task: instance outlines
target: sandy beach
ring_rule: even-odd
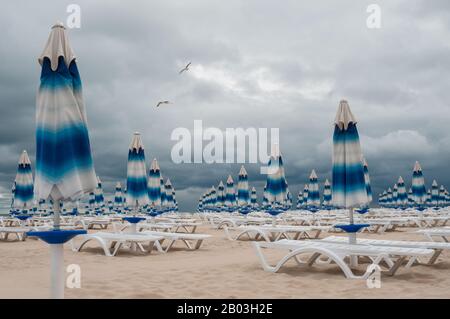
[[[65,245],[65,264],[79,263],[82,272],[80,289],[66,289],[66,298],[275,298],[450,298],[450,252],[444,252],[434,266],[417,265],[409,269],[402,269],[394,276],[382,276],[382,285],[380,289],[368,289],[364,280],[347,280],[336,266],[330,265],[309,268],[297,265],[292,261],[276,274],[265,272],[260,265],[251,243],[247,241],[230,241],[226,239],[222,230],[213,230],[208,226],[200,226],[196,233],[207,233],[213,235],[198,251],[186,251],[181,244],[165,255],[155,251],[148,255],[134,255],[122,250],[117,257],[105,257],[101,250],[93,245],[78,253],[71,251],[69,245]],[[46,244],[30,238],[23,242],[0,242],[0,298],[49,298],[49,250]],[[361,237],[410,240],[425,240],[423,236],[413,233],[417,228],[403,228],[399,231],[382,234],[357,234]],[[279,253],[268,251],[270,257],[280,257]]]

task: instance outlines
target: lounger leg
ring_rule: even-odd
[[[396,260],[394,264],[389,270],[385,272],[387,275],[392,276],[395,274],[406,258],[404,255]]]
[[[200,240],[198,240],[195,246],[195,250],[199,249],[203,241],[201,238]]]
[[[442,249],[436,249],[434,253],[430,259],[427,263],[429,265],[430,265],[434,264],[439,256],[442,252]]]

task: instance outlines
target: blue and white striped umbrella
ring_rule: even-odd
[[[236,194],[234,186],[234,182],[230,174],[226,182],[225,205],[226,206],[229,208],[235,207],[236,205]]]
[[[128,154],[127,177],[127,188],[126,203],[131,207],[143,206],[149,204],[149,201],[147,187],[147,177],[144,147],[139,133],[134,133],[132,141],[130,145]]]
[[[303,191],[299,191],[297,198],[297,208],[299,208],[303,207],[304,202],[303,195]]]
[[[15,189],[15,186],[16,184],[14,180],[13,185],[11,189],[11,196],[12,194],[10,208],[12,209],[14,206]]]
[[[161,203],[161,207],[166,207],[168,203],[167,201],[165,189],[165,185],[163,177],[161,176],[160,180],[161,196],[161,200],[160,198]]]
[[[176,188],[172,187],[172,196],[173,206],[172,210],[174,211],[178,211],[178,203],[176,199],[176,194],[175,189]]]
[[[116,186],[115,187],[114,204],[115,207],[122,207],[123,205],[124,200],[123,196],[122,187],[120,182],[117,182]]]
[[[238,193],[237,199],[238,201],[238,205],[241,207],[245,207],[249,205],[250,203],[250,198],[248,180],[248,176],[244,166],[241,166],[240,172],[239,172],[237,189]]]
[[[89,192],[88,204],[90,209],[93,209],[95,205],[95,193],[93,192]]]
[[[405,207],[407,204],[408,200],[408,196],[407,196],[405,184],[403,178],[400,176],[397,182],[397,195],[398,201],[397,199],[397,204],[403,207]]]
[[[436,206],[439,204],[439,190],[438,185],[436,181],[437,180],[433,180],[432,184],[431,193],[431,205]]]
[[[329,179],[326,179],[324,184],[323,199],[323,205],[326,206],[330,206],[332,201],[332,197],[331,186],[328,180]]]
[[[161,191],[162,193],[161,184],[161,175],[160,168],[156,159],[153,159],[149,172],[147,188],[148,188],[148,195],[151,205],[156,206],[161,206]]]
[[[320,205],[320,200],[319,187],[317,175],[314,169],[313,169],[309,177],[309,185],[308,189],[309,189],[308,195],[307,204],[310,207],[319,207]]]
[[[387,191],[386,202],[386,203],[389,207],[394,205],[393,198],[393,193],[391,188],[389,187]]]
[[[418,205],[421,205],[425,203],[426,196],[426,192],[424,179],[421,167],[418,161],[416,161],[414,167],[413,172],[412,185],[412,189],[415,203]]]
[[[172,185],[170,179],[171,178],[167,178],[165,185],[165,193],[166,203],[166,207],[171,208],[175,207],[174,206],[174,203],[172,193]]]
[[[366,189],[368,200],[369,203],[372,202],[372,192],[371,188],[369,172],[368,168],[368,164],[365,158],[363,157],[362,161],[363,163],[364,177]]]
[[[212,186],[210,190],[210,204],[213,209],[217,206],[217,194],[216,190],[214,186]]]
[[[15,179],[14,203],[14,207],[18,209],[24,209],[24,210],[32,208],[33,200],[34,196],[33,189],[33,178],[30,160],[26,151],[24,150],[19,158],[18,165],[17,173]]]
[[[340,102],[335,121],[335,126],[333,138],[333,163],[332,174],[333,204],[338,207],[351,208],[359,206],[364,206],[369,203],[367,193],[364,176],[364,169],[361,160],[362,156],[358,133],[356,125],[356,121],[349,107],[347,101],[343,100]]]
[[[283,164],[281,154],[277,143],[272,146],[272,154],[269,161],[268,165],[267,184],[266,182],[267,188],[268,201],[271,206],[284,205],[287,198],[286,194],[287,188],[287,184],[285,179],[284,172]]]
[[[425,203],[427,206],[431,206],[432,205],[431,198],[432,198],[431,195],[431,191],[430,189],[428,190],[427,191],[425,199]]]
[[[39,90],[37,96],[36,131],[36,168],[35,187],[34,191],[37,198],[46,199],[50,197],[54,200],[74,200],[95,189],[97,182],[90,147],[85,109],[83,99],[81,81],[74,54],[71,48],[64,26],[57,23],[52,29],[45,48],[38,60],[42,67]]]
[[[97,186],[94,191],[95,197],[95,206],[98,208],[104,207],[104,195],[103,193],[102,184],[100,179],[97,175]]]
[[[225,190],[224,185],[222,181],[220,181],[220,182],[217,189],[217,206],[220,210],[225,204]]]
[[[306,206],[308,202],[309,194],[309,188],[308,184],[305,184],[303,191],[303,200],[304,206]]]
[[[251,205],[254,209],[258,207],[257,199],[257,195],[255,187],[252,187],[251,191],[250,200]]]
[[[267,207],[269,205],[268,196],[267,185],[265,185],[263,189],[263,194],[262,205],[263,207]]]
[[[234,185],[234,182],[231,176],[232,175],[229,175],[226,182],[225,193],[225,206],[228,207],[232,207],[236,206],[236,193]]]
[[[397,184],[395,184],[393,185],[392,194],[392,202],[395,208],[396,207],[397,207],[399,203],[398,202],[398,188]]]
[[[412,190],[412,188],[409,188],[407,196],[407,202],[409,207],[415,206],[414,205],[414,198]]]
[[[439,194],[438,205],[440,206],[444,206],[445,204],[445,191],[446,191],[444,186],[442,184],[439,189]]]

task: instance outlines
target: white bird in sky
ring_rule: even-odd
[[[162,101],[159,101],[156,106],[157,107],[158,107],[163,104],[170,104],[170,101],[166,100]]]
[[[179,75],[180,74],[184,72],[189,70],[189,65],[190,67],[191,63],[190,61],[184,68],[179,71]]]

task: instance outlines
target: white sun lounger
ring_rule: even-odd
[[[410,248],[400,247],[388,247],[354,244],[347,244],[324,242],[319,240],[313,241],[283,240],[274,242],[253,242],[253,243],[262,266],[265,271],[276,272],[289,260],[294,259],[299,265],[304,264],[311,266],[315,263],[328,263],[333,262],[337,264],[343,272],[347,279],[367,279],[372,272],[372,265],[379,265],[384,260],[389,268],[384,273],[393,276],[407,258],[415,258],[433,255],[433,251],[429,249]],[[345,258],[350,256],[363,257],[368,257],[371,261],[363,275],[355,275],[352,270],[345,261]],[[280,250],[288,250],[289,252],[274,266],[269,265],[265,257],[262,252],[262,248],[270,248]],[[308,261],[303,261],[298,257],[302,255],[309,255]],[[320,259],[321,256],[326,257],[325,261]]]
[[[357,244],[380,246],[413,248],[432,249],[434,252],[430,259],[424,264],[433,265],[443,250],[450,250],[450,243],[437,242],[429,241],[431,242],[411,241],[391,240],[371,239],[361,238],[357,238]],[[348,238],[341,236],[330,236],[320,240],[323,242],[348,243]],[[411,266],[415,262],[414,258],[411,258],[409,262]]]
[[[416,232],[421,233],[425,236],[431,241],[436,241],[435,238],[441,238],[444,242],[448,243],[449,242],[450,234],[450,227],[442,227],[444,228],[425,229],[421,229]]]
[[[84,245],[90,241],[94,241],[98,243],[103,250],[106,256],[110,257],[116,255],[121,247],[126,244],[135,245],[144,253],[149,253],[153,250],[153,246],[157,247],[158,251],[163,252],[159,242],[163,237],[148,234],[136,233],[138,234],[121,233],[116,233],[98,232],[96,233],[77,236],[77,238],[82,240],[78,247],[75,247],[74,240],[71,240],[72,250],[78,252],[82,249]],[[148,245],[147,251],[143,246],[146,242]]]
[[[238,232],[233,238],[231,235],[228,227],[224,225],[224,229],[226,236],[229,240],[238,240],[245,236],[252,240],[257,240],[261,238],[268,242],[275,241],[283,238],[287,239],[291,239],[290,233],[293,239],[308,238],[318,238],[322,231],[327,231],[331,228],[327,226],[301,226],[279,225],[271,226],[273,225],[263,225],[259,226],[241,226],[230,229]],[[310,234],[314,232],[316,234]]]
[[[32,231],[41,231],[48,230],[51,228],[49,227],[41,226],[31,227],[25,226],[23,227],[0,227],[0,240],[7,241],[9,236],[13,234],[14,235],[15,235],[18,241],[24,241],[27,237],[26,233]]]
[[[178,241],[182,241],[186,245],[189,250],[195,250],[199,249],[203,241],[204,240],[211,237],[211,235],[203,234],[179,233],[170,232],[152,231],[143,231],[142,234],[149,234],[154,236],[161,237],[160,244],[163,244],[163,241],[166,240],[168,241],[168,245],[164,248],[163,247],[164,252],[169,251],[174,245]],[[194,244],[191,243],[194,242]]]

